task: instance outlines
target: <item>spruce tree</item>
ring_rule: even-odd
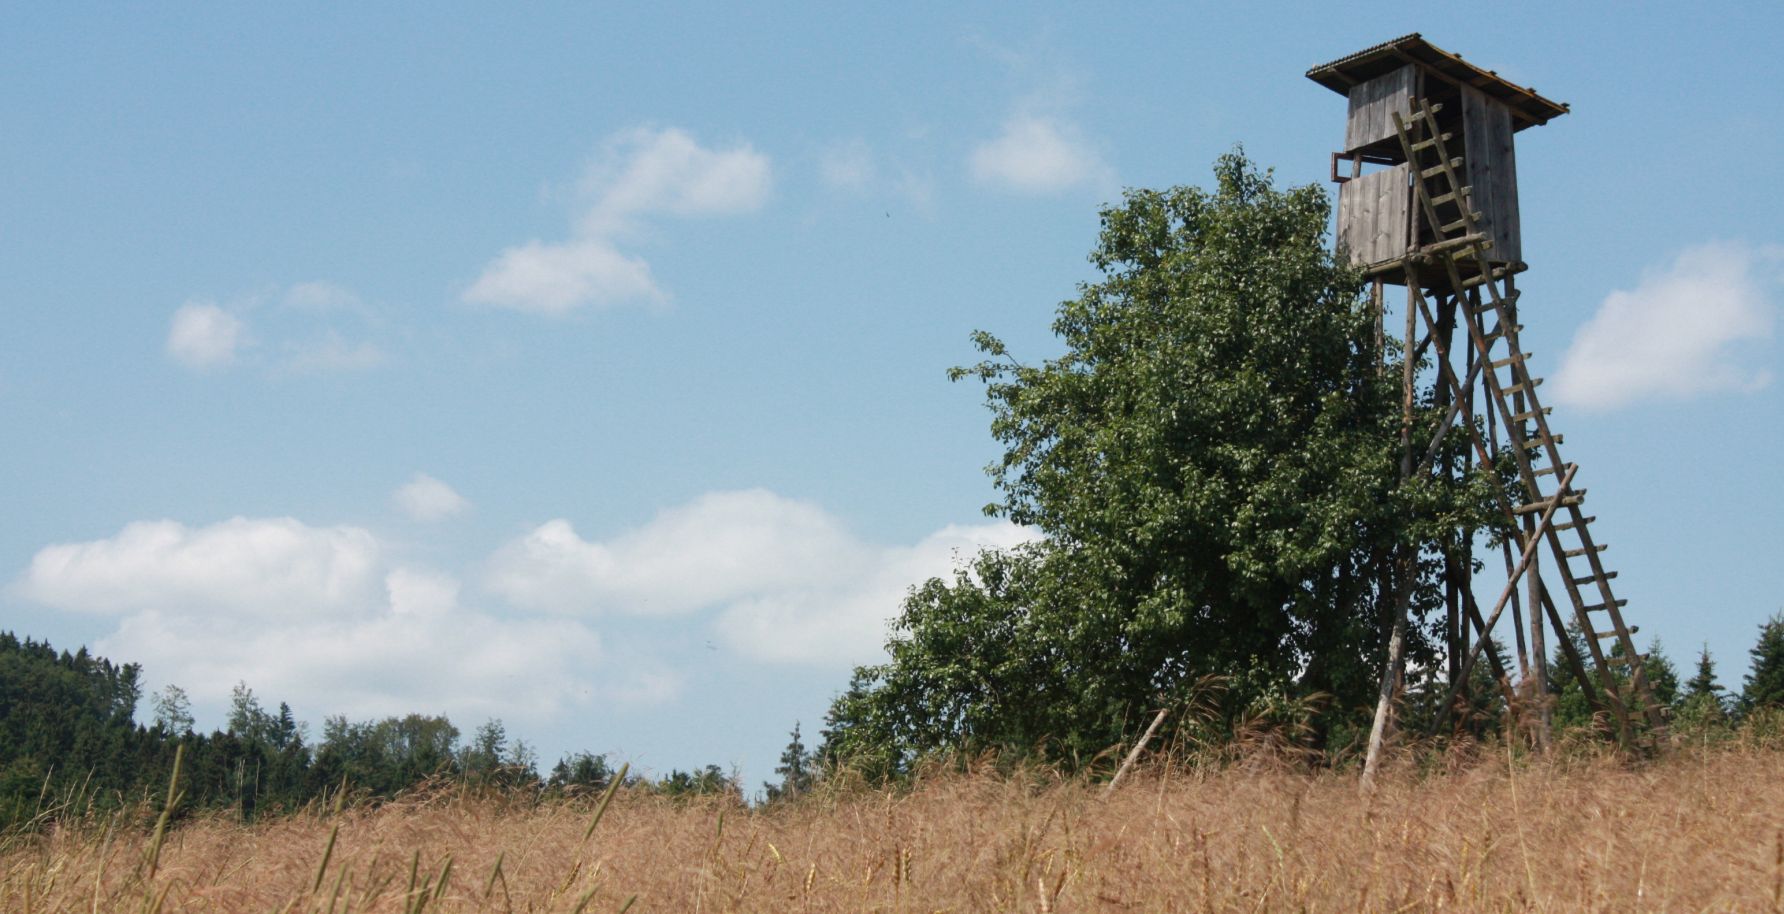
[[[772,802],[784,799],[791,799],[808,791],[814,782],[814,759],[801,740],[800,723],[796,723],[790,735],[790,741],[780,756],[780,763],[774,772],[782,778],[779,784],[768,783],[764,785],[768,800]]]
[[[1701,649],[1695,673],[1691,679],[1687,681],[1680,705],[1679,719],[1683,722],[1715,723],[1725,721],[1727,709],[1725,705],[1724,689],[1716,680],[1714,663],[1706,644]]]
[[[1741,704],[1748,710],[1765,707],[1784,707],[1784,613],[1778,613],[1762,625],[1759,639],[1750,652],[1752,659],[1751,669],[1745,680]]]

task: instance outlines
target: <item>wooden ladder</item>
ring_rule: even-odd
[[[1471,188],[1460,179],[1465,163],[1445,146],[1454,137],[1440,130],[1436,117],[1442,106],[1419,100],[1409,118],[1393,112],[1393,119],[1408,166],[1419,214],[1433,230],[1434,240],[1419,247],[1406,266],[1408,288],[1433,338],[1437,328],[1424,294],[1449,294],[1471,319],[1460,321],[1468,330],[1478,377],[1511,442],[1510,450],[1522,483],[1522,503],[1502,503],[1509,522],[1536,515],[1534,529],[1522,535],[1523,555],[1485,627],[1488,631],[1545,540],[1570,601],[1605,699],[1599,702],[1582,657],[1578,656],[1546,587],[1540,589],[1543,607],[1530,606],[1530,613],[1544,612],[1558,637],[1565,658],[1593,706],[1610,712],[1622,742],[1630,742],[1632,719],[1645,719],[1650,737],[1662,732],[1665,719],[1661,705],[1653,699],[1642,662],[1620,609],[1628,602],[1615,597],[1611,584],[1618,572],[1607,570],[1601,555],[1606,547],[1593,541],[1590,518],[1581,509],[1587,491],[1572,484],[1578,468],[1562,461],[1558,447],[1563,437],[1552,433],[1537,391],[1543,380],[1529,374],[1529,355],[1518,346],[1517,297],[1508,280],[1519,265],[1489,260],[1492,243],[1470,203]],[[1442,382],[1450,385],[1460,405],[1467,392],[1450,367],[1448,353],[1439,351],[1437,360]],[[1419,266],[1438,268],[1438,280],[1420,282]],[[1485,461],[1489,451],[1469,421],[1478,455]],[[1628,666],[1627,681],[1619,680],[1609,667]],[[1453,408],[1440,437],[1458,414]]]

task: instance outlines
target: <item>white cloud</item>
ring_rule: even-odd
[[[201,370],[229,365],[235,361],[238,351],[247,341],[246,327],[238,317],[213,303],[192,301],[182,305],[173,315],[165,345],[167,355],[189,368]]]
[[[1553,379],[1556,402],[1591,409],[1613,409],[1648,398],[1681,400],[1719,391],[1752,391],[1770,383],[1770,372],[1751,363],[1750,343],[1770,337],[1776,317],[1777,254],[1734,243],[1710,243],[1687,248],[1666,268],[1647,272],[1633,290],[1616,290],[1606,297],[1596,314],[1579,328]]]
[[[313,618],[335,615],[361,605],[377,590],[380,546],[368,531],[354,527],[312,527],[290,518],[252,519],[239,517],[197,529],[169,520],[130,523],[111,539],[50,545],[38,551],[14,589],[24,598],[69,610],[106,614],[193,610],[259,617],[296,613]]]
[[[661,129],[637,128],[620,133],[607,142],[602,156],[586,171],[581,188],[595,200],[578,229],[586,236],[604,236],[629,227],[628,219],[660,214],[687,217],[744,213],[758,209],[766,202],[771,186],[770,161],[746,143],[722,150],[704,149],[686,132],[673,128]]]
[[[469,302],[558,317],[583,306],[607,306],[630,301],[660,302],[668,298],[655,282],[646,261],[620,253],[606,240],[596,238],[553,244],[534,241],[503,251],[462,295]]]
[[[999,136],[974,147],[968,159],[971,173],[976,180],[1014,192],[1030,194],[1049,194],[1086,184],[1108,183],[1112,172],[1073,125],[1052,117],[1020,114],[1007,119]]]
[[[370,340],[350,338],[339,329],[340,324],[357,325],[359,335],[378,322],[377,311],[350,289],[325,281],[317,280],[237,298],[220,305],[207,301],[189,301],[174,312],[166,345],[167,355],[191,369],[205,369],[242,364],[270,375],[327,374],[369,370],[386,361],[385,350]],[[251,339],[247,322],[249,314],[255,315],[255,339]]]
[[[632,614],[677,615],[712,606],[741,593],[797,587],[817,569],[854,565],[859,559],[859,546],[841,525],[820,508],[757,489],[704,495],[689,504],[662,511],[649,524],[604,542],[583,541],[567,520],[551,520],[498,552],[492,563],[489,587],[518,606],[564,613],[622,612]]]
[[[870,661],[883,649],[889,621],[897,615],[910,588],[935,577],[945,577],[984,548],[1007,549],[1036,538],[1031,532],[1006,523],[946,527],[913,545],[865,550],[864,561],[845,574],[815,574],[803,586],[753,592],[741,596],[724,607],[715,624],[726,641],[761,660],[854,664]]]
[[[399,570],[390,572],[386,602],[367,602],[350,615],[314,620],[295,613],[254,621],[225,613],[143,611],[130,614],[97,645],[102,653],[142,662],[150,679],[179,683],[197,699],[219,704],[234,683],[244,680],[268,700],[301,701],[300,716],[314,720],[336,712],[357,719],[413,712],[447,713],[462,725],[490,716],[545,722],[585,701],[591,693],[589,670],[606,659],[599,637],[585,626],[566,619],[511,619],[466,609],[456,602],[457,583],[436,573]]]
[[[406,515],[416,521],[431,522],[445,519],[460,513],[469,506],[469,502],[447,484],[424,473],[417,472],[410,481],[397,489],[392,496],[393,503]]]
[[[615,240],[654,216],[690,217],[735,214],[756,210],[765,203],[773,183],[769,160],[746,143],[723,149],[704,148],[682,130],[638,128],[614,135],[579,184],[589,203],[573,226],[572,237],[559,243],[534,240],[504,250],[461,295],[466,302],[548,315],[562,315],[584,306],[605,307],[633,301],[658,302],[667,297],[653,278],[647,261],[620,251]]]
[[[268,701],[291,700],[308,720],[335,713],[361,718],[418,711],[447,713],[462,724],[493,716],[540,724],[592,700],[642,701],[672,692],[653,669],[635,678],[613,668],[596,633],[574,619],[502,616],[463,605],[458,581],[448,573],[390,563],[388,547],[359,527],[311,527],[293,519],[235,519],[196,529],[169,521],[130,524],[112,538],[43,548],[14,587],[15,594],[59,609],[116,615],[118,627],[95,644],[102,653],[143,663],[151,683],[180,683],[202,707],[220,708],[233,684],[244,680]]]
[[[644,526],[600,542],[583,540],[566,520],[552,520],[499,551],[492,560],[485,585],[515,605],[561,613],[661,615],[713,614],[717,631],[731,646],[756,659],[847,665],[871,659],[884,642],[886,622],[896,615],[906,590],[932,576],[945,575],[980,546],[1011,546],[1033,535],[1006,523],[947,528],[910,547],[879,547],[861,541],[822,508],[759,489],[709,494],[662,513]]]

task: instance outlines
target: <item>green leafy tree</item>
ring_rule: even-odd
[[[180,686],[170,683],[153,696],[154,724],[165,732],[176,736],[188,734],[193,731],[195,721],[191,712],[189,696]]]
[[[505,727],[499,719],[492,718],[477,728],[470,744],[460,749],[459,764],[465,774],[474,778],[491,778],[502,764],[508,748]]]
[[[1784,707],[1784,612],[1774,616],[1761,626],[1760,636],[1751,651],[1751,668],[1745,679],[1741,704],[1747,710],[1771,707]]]
[[[990,333],[974,336],[987,360],[952,374],[984,381],[1003,458],[988,469],[1003,497],[987,511],[1039,530],[1046,540],[1009,552],[981,554],[950,580],[933,579],[912,592],[894,626],[889,663],[859,669],[828,715],[823,755],[891,773],[926,751],[987,749],[1086,760],[1122,739],[1153,708],[1180,701],[1209,673],[1228,677],[1227,710],[1236,717],[1262,696],[1328,694],[1335,718],[1368,704],[1378,674],[1391,595],[1405,582],[1420,619],[1434,604],[1434,546],[1459,526],[1488,527],[1492,480],[1465,474],[1460,484],[1400,483],[1400,390],[1396,367],[1381,370],[1359,278],[1326,245],[1329,199],[1317,186],[1281,191],[1239,154],[1218,162],[1216,189],[1130,190],[1123,205],[1105,211],[1093,263],[1104,276],[1061,305],[1054,326],[1066,353],[1034,366],[1019,361]],[[1435,651],[1426,624],[1411,632],[1413,660],[1429,666]]]
[[[280,728],[278,719],[264,709],[252,689],[243,682],[239,682],[232,688],[230,708],[227,724],[229,734],[250,743],[277,747],[279,741]]]
[[[547,781],[548,788],[562,792],[597,792],[606,788],[613,775],[605,757],[584,751],[565,756],[555,764]]]
[[[728,775],[717,765],[711,764],[687,773],[676,768],[655,784],[655,790],[665,796],[678,797],[706,796],[738,793],[736,779]]]

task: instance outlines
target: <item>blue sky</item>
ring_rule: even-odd
[[[980,468],[997,456],[978,389],[945,381],[976,327],[995,331],[1027,358],[1050,356],[1052,307],[1088,278],[1098,207],[1128,187],[1207,183],[1212,160],[1238,143],[1288,185],[1322,181],[1342,130],[1344,101],[1301,76],[1308,67],[1411,30],[1574,107],[1571,115],[1519,135],[1527,348],[1535,352],[1629,610],[1683,664],[1706,641],[1735,687],[1758,624],[1783,606],[1778,320],[1784,245],[1775,190],[1783,183],[1784,14],[1765,4],[1508,4],[1500,15],[1260,4],[1226,7],[948,4],[871,9],[665,5],[257,7],[43,5],[0,15],[0,315],[0,481],[0,626],[144,663],[149,685],[182,684],[209,726],[238,679],[317,725],[329,713],[448,712],[465,731],[496,715],[546,756],[587,747],[660,771],[715,761],[761,781],[796,719],[810,735],[853,664],[871,661],[902,591],[970,549],[1023,536],[979,513],[993,494]]]

